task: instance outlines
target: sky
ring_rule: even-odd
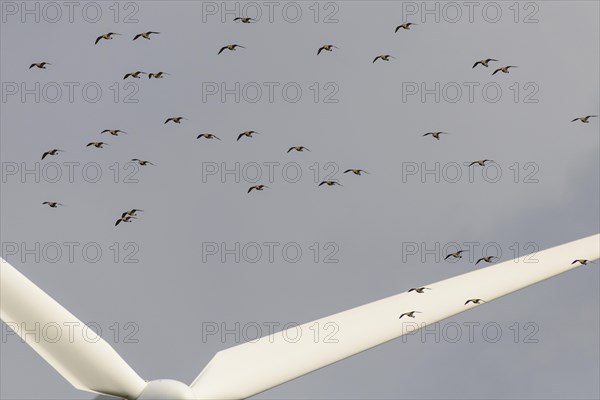
[[[3,257],[75,315],[95,328],[143,379],[171,378],[190,383],[217,352],[246,341],[288,324],[300,324],[482,267],[474,263],[483,255],[499,255],[502,261],[600,232],[600,118],[571,122],[575,118],[599,113],[599,2],[591,1],[479,2],[306,1],[290,2],[193,2],[189,1],[73,2],[1,1],[0,78],[2,85],[0,144],[2,178],[0,231]],[[600,277],[597,264],[575,270],[439,323],[431,332],[398,339],[255,396],[262,399],[311,399],[598,398],[600,394]],[[77,391],[2,323],[0,395],[4,399],[92,399],[95,395]],[[168,73],[163,79],[122,78],[135,70]],[[133,222],[114,225],[122,212],[133,208],[144,209]],[[473,250],[456,262],[443,261],[444,255],[461,247]],[[98,35],[112,31],[123,35],[94,44]],[[135,34],[151,30],[161,33],[132,41]],[[100,131],[118,128],[128,133],[113,137]],[[217,54],[226,43],[246,47]],[[495,161],[483,167],[467,165],[482,158]],[[255,23],[233,22],[235,16],[255,17]],[[324,179],[334,179],[343,186],[317,186]],[[222,140],[195,139],[200,133],[212,133]],[[181,124],[163,123],[174,115],[186,117]],[[52,63],[46,69],[28,68],[41,60]],[[39,159],[45,151],[56,148],[65,152]],[[495,58],[487,67],[472,65],[483,58]],[[290,146],[306,146],[310,151],[287,153]],[[408,30],[393,31],[403,22],[417,23]],[[351,167],[368,171],[360,176],[344,172]],[[139,166],[130,159],[146,159],[156,165]],[[260,133],[251,138],[236,136],[250,129]],[[372,60],[382,53],[395,56],[388,61]],[[444,130],[439,141],[424,133]],[[508,74],[493,71],[507,65],[515,65]],[[256,184],[268,185],[263,191],[246,192]],[[324,43],[338,48],[316,54]],[[44,201],[56,201],[65,205],[50,209]],[[86,144],[99,141],[109,144],[100,149]]]

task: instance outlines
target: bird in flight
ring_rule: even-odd
[[[129,77],[137,78],[138,79],[140,78],[140,74],[148,74],[145,72],[139,71],[135,71],[126,74],[123,79],[125,80],[126,79]]]
[[[465,302],[465,306],[466,305],[471,302],[474,304],[480,304],[485,303],[485,301],[481,299],[477,298],[473,299],[470,299]]]
[[[30,65],[29,69],[36,67],[40,69],[46,69],[47,64],[48,65],[53,65],[47,62],[42,62],[40,63],[34,63]]]
[[[405,316],[413,318],[415,318],[415,313],[422,313],[419,311],[409,311],[411,312],[406,312],[400,315],[399,319],[400,319]]]
[[[479,160],[471,162],[469,165],[469,167],[474,165],[477,164],[481,166],[484,166],[486,162],[493,162],[493,160],[485,159],[481,160]]]
[[[387,54],[383,54],[374,58],[374,59],[372,63],[374,63],[379,59],[380,59],[384,61],[391,61],[388,59],[392,58],[394,59],[396,58],[391,55]]]
[[[171,117],[165,120],[164,124],[167,124],[169,122],[173,122],[179,124],[182,122],[180,121],[187,119],[184,117],[179,116],[177,117]]]
[[[478,65],[480,64],[484,66],[484,67],[488,67],[489,62],[494,61],[498,61],[500,60],[489,58],[485,59],[483,59],[476,62],[474,64],[472,68],[474,68]]]
[[[243,136],[251,138],[254,137],[251,135],[255,134],[259,134],[258,132],[251,130],[250,131],[246,131],[239,134],[236,141],[239,141]]]
[[[330,52],[335,48],[336,49],[338,49],[339,48],[335,46],[330,44],[326,44],[324,45],[318,49],[317,55],[318,55],[324,50]]]
[[[122,222],[133,222],[130,220],[135,219],[136,219],[136,217],[131,215],[123,215],[122,217],[118,219],[115,223],[115,226],[117,226]]]
[[[576,259],[570,264],[580,263],[580,265],[587,265],[587,264],[592,262],[592,261],[585,259]]]
[[[197,139],[203,138],[208,139],[214,139],[221,140],[220,138],[213,134],[209,133],[205,133],[197,136]]]
[[[324,180],[317,186],[321,186],[325,184],[328,186],[333,186],[335,185],[344,186],[339,183],[339,182],[331,180]]]
[[[43,160],[46,156],[51,155],[56,155],[60,152],[63,152],[63,150],[57,149],[54,149],[44,152],[41,158]]]
[[[305,150],[310,152],[311,151],[307,148],[303,146],[293,146],[289,148],[287,152],[288,153],[293,150],[298,151],[296,152],[301,152],[305,151]]]
[[[410,26],[413,25],[417,25],[417,24],[410,22],[406,22],[408,23],[404,23],[396,27],[394,32],[397,33],[399,29],[401,29],[410,30]]]
[[[245,48],[244,46],[236,44],[228,44],[230,45],[223,46],[218,53],[219,54],[220,54],[225,50],[235,51],[238,47],[241,48]]]
[[[478,261],[474,264],[476,265],[480,262],[483,261],[489,263],[491,263],[492,262],[494,258],[498,258],[494,256],[485,256],[481,258],[477,260]]]
[[[119,133],[124,133],[126,134],[127,132],[117,129],[106,129],[101,132],[101,134],[108,133],[109,133],[114,136],[118,136]]]
[[[458,259],[462,258],[462,254],[463,252],[467,252],[467,250],[459,250],[459,251],[452,253],[449,254],[443,259],[446,260],[451,257]]]
[[[146,160],[139,159],[135,158],[137,159],[131,159],[131,161],[136,161],[139,165],[143,166],[150,165],[156,165]]]
[[[248,17],[237,17],[232,20],[234,21],[239,21],[246,24],[249,23],[253,22],[251,21],[257,21],[252,18]]]
[[[583,117],[579,117],[572,120],[571,122],[580,121],[583,123],[589,123],[589,118],[597,117],[597,115],[590,115]]]
[[[265,189],[263,188],[268,188],[268,186],[261,184],[253,186],[248,189],[247,193],[250,193],[253,189],[259,191],[261,191]]]
[[[509,66],[502,67],[495,70],[492,74],[493,75],[494,75],[498,72],[509,73],[509,68],[515,68],[518,66]]]
[[[128,215],[131,216],[137,216],[137,212],[142,212],[145,210],[137,209],[131,209],[131,210],[124,212],[121,216],[122,218]]]
[[[105,40],[111,40],[114,38],[111,36],[116,35],[120,35],[119,33],[111,32],[104,34],[96,38],[95,43],[96,44],[98,44],[100,40],[104,39]]]
[[[431,290],[430,288],[424,287],[415,287],[417,288],[412,288],[407,292],[409,293],[413,291],[417,292],[415,293],[420,293],[420,294],[424,293],[424,290]]]
[[[163,78],[163,75],[169,75],[168,73],[160,71],[161,72],[154,73],[150,73],[148,74],[149,79],[153,78],[158,79]]]
[[[448,134],[447,132],[437,131],[433,132],[429,132],[422,135],[423,137],[429,135],[430,135],[434,138],[438,140],[440,139],[440,134]]]
[[[344,174],[347,173],[351,172],[356,175],[362,175],[362,173],[364,173],[368,174],[368,172],[364,170],[360,169],[346,169],[348,170],[344,171]]]
[[[108,145],[108,143],[102,142],[91,142],[87,144],[86,147],[93,146],[97,148],[103,148],[104,145]]]
[[[160,32],[150,31],[146,32],[143,32],[138,34],[134,36],[133,40],[135,41],[137,39],[141,37],[149,40],[151,34],[160,34]]]
[[[43,204],[47,205],[52,208],[57,208],[58,205],[63,206],[63,204],[61,203],[50,201],[46,201],[41,204]]]

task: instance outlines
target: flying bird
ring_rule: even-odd
[[[240,48],[244,48],[246,47],[236,44],[228,44],[230,45],[223,46],[218,53],[219,54],[220,54],[225,50],[235,51],[238,47]]]
[[[131,159],[131,161],[136,161],[139,165],[143,166],[150,165],[156,165],[146,160],[139,159],[135,158],[137,159]]]
[[[164,124],[167,124],[169,122],[173,122],[179,124],[182,122],[180,121],[187,119],[184,117],[178,116],[180,117],[171,117],[165,120]]]
[[[129,77],[137,78],[137,79],[141,78],[140,75],[141,74],[148,74],[145,72],[139,71],[135,71],[126,74],[123,79],[125,80],[126,79]]]
[[[409,311],[411,312],[407,312],[400,315],[399,319],[400,319],[405,316],[413,318],[415,318],[415,313],[422,313],[419,311]]]
[[[480,166],[485,166],[485,163],[488,162],[493,162],[493,160],[485,159],[481,160],[479,160],[471,162],[469,165],[469,167],[474,165],[477,164]]]
[[[214,139],[221,140],[220,138],[213,134],[209,133],[204,133],[206,134],[201,134],[197,136],[197,139],[203,138],[208,139]]]
[[[575,260],[570,264],[574,264],[578,262],[582,265],[587,265],[587,264],[592,262],[592,261],[585,259],[577,259]]]
[[[249,193],[254,189],[258,191],[262,191],[264,188],[268,188],[268,186],[261,184],[253,186],[248,189],[247,193]]]
[[[473,299],[470,299],[465,302],[465,306],[466,305],[471,302],[475,304],[480,304],[485,303],[485,301],[481,299],[477,298]]]
[[[344,171],[344,174],[347,173],[351,172],[356,175],[360,175],[359,176],[363,173],[369,174],[368,173],[368,172],[364,170],[360,169],[346,169],[348,170]]]
[[[47,205],[52,208],[57,208],[58,205],[63,206],[63,204],[56,202],[51,201],[48,201],[41,203]]]
[[[255,19],[248,17],[237,17],[232,20],[234,21],[239,21],[246,24],[249,23],[253,22],[251,21],[256,21]]]
[[[53,65],[47,62],[42,62],[40,63],[34,63],[30,65],[29,69],[36,67],[40,69],[46,69],[47,64],[48,65]]]
[[[476,265],[480,262],[483,261],[489,263],[491,263],[492,262],[494,258],[498,258],[494,256],[485,256],[481,258],[477,260],[478,261],[474,264]]]
[[[318,55],[324,50],[330,52],[335,48],[337,49],[339,48],[335,46],[330,44],[326,44],[324,45],[318,49],[317,55]]]
[[[380,59],[384,61],[391,61],[388,59],[393,58],[395,59],[396,58],[388,54],[384,54],[376,57],[375,58],[372,63],[374,63],[379,59]]]
[[[160,71],[161,72],[154,73],[150,73],[148,74],[149,79],[153,78],[154,77],[155,79],[159,79],[163,78],[163,75],[169,75],[168,73]]]
[[[104,145],[108,145],[107,143],[103,142],[91,142],[87,144],[86,147],[93,146],[97,148],[103,148]]]
[[[131,216],[137,216],[137,212],[142,212],[145,210],[137,209],[132,209],[123,213],[122,214],[122,218],[128,215]]]
[[[509,68],[515,68],[518,66],[509,66],[502,67],[495,70],[492,74],[493,75],[494,75],[498,72],[509,73]]]
[[[424,293],[424,290],[431,290],[430,288],[424,287],[415,287],[417,288],[412,288],[407,292],[409,293],[413,291],[417,292],[415,293],[420,293],[420,294]]]
[[[122,222],[133,222],[130,220],[135,219],[137,218],[131,215],[124,215],[116,221],[115,226],[117,226]]]
[[[150,31],[146,32],[143,32],[138,34],[134,36],[133,40],[135,40],[141,37],[149,40],[151,34],[160,34],[160,32]]]
[[[474,64],[472,68],[474,68],[478,65],[480,64],[484,66],[484,67],[488,67],[489,62],[494,61],[498,61],[500,60],[489,58],[485,59],[483,59],[476,62]]]
[[[250,131],[246,131],[239,134],[236,141],[239,141],[243,136],[251,138],[254,137],[251,135],[255,134],[259,134],[258,132],[251,130]]]
[[[303,152],[305,150],[310,152],[311,151],[307,148],[303,146],[293,146],[289,148],[287,152],[288,153],[293,150],[297,151],[298,152]]]
[[[458,259],[462,258],[462,254],[463,252],[467,252],[467,250],[459,250],[459,251],[452,253],[449,254],[443,259],[446,260],[450,257],[452,257]]]
[[[101,134],[108,133],[109,133],[114,136],[118,136],[119,133],[123,133],[126,134],[127,132],[117,129],[106,129],[102,131]]]
[[[446,132],[439,131],[435,131],[433,132],[429,132],[422,135],[423,137],[429,135],[430,135],[434,138],[438,140],[440,139],[440,134],[449,134]]]
[[[324,180],[317,186],[321,186],[325,184],[328,186],[333,186],[335,185],[344,186],[339,183],[339,182],[331,180]]]
[[[54,149],[44,152],[41,158],[43,160],[46,156],[51,155],[57,155],[59,152],[63,152],[63,150],[57,149]]]
[[[112,36],[115,35],[121,35],[118,33],[110,32],[99,36],[95,41],[95,44],[99,44],[97,43],[102,39],[108,40],[112,40],[113,39]]]
[[[396,33],[400,29],[410,30],[410,26],[413,25],[417,25],[417,24],[410,22],[406,22],[408,23],[404,23],[396,27],[394,32]]]
[[[597,117],[597,115],[590,115],[583,117],[579,117],[572,120],[571,122],[580,121],[583,123],[589,123],[589,118]]]

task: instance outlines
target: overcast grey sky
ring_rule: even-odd
[[[84,322],[95,322],[103,336],[144,379],[170,378],[190,383],[217,352],[255,336],[257,323],[267,335],[267,324],[302,323],[475,269],[475,259],[500,250],[502,261],[599,232],[599,117],[584,124],[572,118],[599,113],[599,5],[598,1],[456,2],[337,1],[333,2],[75,2],[71,10],[63,3],[2,1],[1,50],[2,256]],[[600,397],[599,273],[597,264],[562,275],[439,324],[439,344],[432,333],[396,340],[256,396],[264,399],[479,398],[596,398]],[[92,399],[93,395],[77,391],[2,324],[1,395],[3,399]],[[459,262],[442,261],[453,242],[474,250]],[[133,207],[145,210],[135,222],[113,226],[120,213]],[[170,73],[164,79],[121,79],[134,70]],[[207,335],[207,326],[225,327],[241,335]],[[486,158],[497,162],[488,167],[467,167],[463,163]],[[257,16],[261,19],[249,25],[231,21],[236,15]],[[317,186],[330,172],[343,186]],[[110,31],[124,35],[93,45],[97,36]],[[216,55],[221,47],[232,42],[246,47]],[[150,29],[161,34],[132,41],[133,35]],[[157,165],[136,168],[131,158],[147,159]],[[110,127],[128,132],[117,137],[99,133]],[[54,147],[65,151],[40,161],[41,154]],[[223,140],[196,140],[199,133],[213,133]],[[490,57],[500,61],[472,68],[474,61]],[[393,33],[396,26],[409,20],[419,25]],[[171,116],[187,117],[180,125],[162,123]],[[259,136],[235,140],[245,130],[258,130]],[[27,69],[32,62],[51,62],[47,69]],[[342,174],[347,168],[362,168],[369,175]],[[246,194],[250,186],[263,183],[271,188]],[[491,72],[505,65],[518,65],[507,74]],[[295,145],[307,146],[311,152],[285,152]],[[371,62],[380,54],[391,54],[396,60]],[[88,142],[109,142],[106,148],[85,147]],[[66,205],[55,209],[40,204],[55,200]],[[340,48],[315,54],[327,42]],[[438,141],[423,133],[447,131]],[[470,342],[468,323],[479,323]],[[452,344],[458,325],[462,336]],[[497,326],[503,334],[494,340]]]

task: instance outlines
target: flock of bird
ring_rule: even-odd
[[[133,78],[138,80],[143,75],[148,75],[149,79],[160,79],[169,74],[165,72],[149,73],[142,71],[133,71],[125,75],[123,79]],[[137,218],[139,212],[144,211],[139,209],[132,209],[122,213],[115,223],[115,227],[122,223],[128,223]],[[219,49],[217,56],[226,51],[234,51],[247,48],[239,44],[227,44]],[[117,36],[123,36],[119,33],[111,32],[98,36],[94,42],[96,46],[103,40],[112,40]],[[250,139],[260,133],[251,129],[237,134],[236,143],[244,138]],[[498,59],[486,58],[477,61],[473,64],[472,69],[480,66],[488,68],[492,62],[498,62]],[[137,33],[133,38],[134,41],[141,38],[150,40],[152,35],[157,35],[161,32],[151,31]],[[339,47],[332,44],[325,44],[317,49],[317,57],[323,52],[331,52]],[[373,59],[372,63],[379,61],[388,61],[397,58],[390,54],[380,54]],[[211,133],[201,133],[195,139],[214,140],[222,140],[217,136]],[[468,166],[484,166],[495,161],[489,159],[473,160]],[[400,30],[409,30],[418,24],[406,22],[397,26],[394,31],[396,33]],[[460,259],[466,250],[459,250],[447,255],[443,260],[454,259]],[[307,147],[300,145],[288,147],[287,153],[310,151]],[[187,118],[180,116],[166,118],[164,124],[172,123],[180,124]],[[421,136],[430,136],[439,141],[441,135],[447,135],[449,132],[437,131],[425,133]],[[250,187],[246,193],[259,192],[270,187],[263,184],[259,184]],[[508,74],[511,68],[519,68],[514,65],[507,65],[494,70],[492,76],[500,72]],[[491,263],[499,258],[494,256],[483,256],[476,261],[475,266],[481,262]],[[343,186],[336,180],[323,180],[317,186]],[[586,115],[586,116],[574,118],[571,122],[579,121],[586,124],[590,122],[590,118],[594,118],[598,115]],[[246,24],[258,22],[250,17],[236,17],[234,21]],[[359,176],[369,173],[362,169],[350,169],[344,170],[344,174],[351,173]],[[108,133],[114,137],[126,132],[116,129],[105,129],[100,134]],[[51,64],[47,62],[32,63],[29,68],[45,69]],[[43,153],[42,160],[48,156],[55,156],[64,150],[52,149]],[[417,287],[409,289],[408,293],[414,292],[418,294],[424,294],[426,290],[432,290],[427,287]],[[404,317],[415,318],[415,314],[422,313],[416,309],[401,314],[399,320]],[[130,160],[142,166],[156,165],[149,161],[136,158]],[[465,306],[471,303],[478,305],[486,302],[479,298],[470,298],[465,301]],[[86,147],[92,146],[99,149],[108,144],[100,141],[87,143]],[[44,204],[55,209],[63,204],[47,200]],[[575,259],[572,264],[579,263],[587,266],[592,261],[584,259]]]
[[[415,287],[408,290],[407,293],[414,292],[418,294],[424,294],[426,290],[432,290],[431,288],[425,287]],[[480,298],[472,298],[466,300],[464,304],[465,306],[471,303],[477,305],[482,304],[487,302]],[[413,310],[402,313],[399,317],[400,320],[404,317],[416,318],[415,314],[423,312],[420,311]],[[578,263],[582,265],[587,265],[595,262],[585,259],[576,259],[571,263],[572,265]],[[451,253],[444,259],[448,259],[450,257],[461,258],[461,253],[465,252],[463,249],[454,253]],[[476,264],[478,264],[480,261],[491,262],[493,258],[498,258],[493,256],[484,256],[478,260]]]

